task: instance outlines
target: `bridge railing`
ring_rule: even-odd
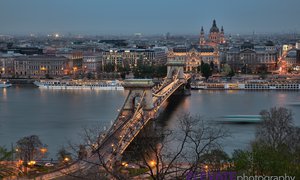
[[[148,122],[151,118],[144,115],[142,109],[137,109],[136,113],[135,114],[129,122],[128,120],[128,122],[124,128],[126,130],[122,136],[118,144],[119,144],[118,149],[120,154],[122,154],[129,145],[138,134]],[[182,84],[183,83],[178,80],[174,82],[171,88],[164,94],[160,98],[156,99],[161,103],[159,104],[155,104],[155,106],[160,106],[172,93],[178,89]]]
[[[124,135],[123,135],[121,140],[119,141],[118,152],[119,154],[123,154],[123,153],[129,145],[138,134],[143,128],[151,118],[143,115],[141,111],[141,114],[138,114],[134,119],[131,124],[127,128]]]
[[[135,109],[137,109],[133,115],[129,118],[124,119],[119,116],[114,123],[109,132],[105,137],[105,139],[101,142],[99,144],[97,151],[107,142],[107,140],[113,136],[114,136],[114,134],[123,129],[126,128],[132,119],[132,117],[135,117],[138,110],[142,109],[142,106],[145,95],[145,92],[144,92],[141,98],[137,108]],[[116,127],[115,124],[118,124]],[[125,102],[128,100],[127,98]],[[121,115],[121,110],[120,113]]]
[[[136,111],[134,115],[124,126],[122,129],[124,129],[125,132],[123,133],[126,135],[121,135],[121,138],[118,143],[118,147],[123,144],[125,138],[129,131],[131,131],[132,127],[136,126],[135,125],[135,124],[140,117],[142,117],[143,112],[142,107],[139,107]]]
[[[120,124],[118,125],[120,119],[124,119],[122,117],[122,109],[124,109],[125,105],[129,98],[129,95],[128,95],[125,100],[122,106],[122,107],[119,112],[114,122],[111,126],[106,132],[107,132],[104,137],[104,138],[99,141],[98,143],[98,147],[94,148],[98,150],[102,147],[102,146],[109,138],[110,137],[114,134],[116,129],[118,129],[123,126],[124,123],[127,123],[125,122],[131,119],[129,118],[125,119],[122,124]]]
[[[119,131],[121,129],[126,129],[130,128],[130,126],[134,125],[136,122],[137,117],[141,115],[143,111],[142,110],[142,101],[143,101],[145,96],[145,92],[144,92],[141,99],[139,104],[134,113],[131,117],[124,120],[120,123],[119,121],[123,118],[120,118],[121,116],[122,111],[120,111],[118,116],[113,125],[112,125],[105,138],[100,144],[98,149],[104,144],[106,140],[113,136],[115,132]],[[157,92],[163,91],[162,90],[168,86],[172,86],[171,87],[167,92],[165,92],[159,96],[161,97],[156,97],[154,102],[154,106],[160,106],[160,104],[164,102],[170,95],[174,91],[180,86],[182,85],[182,81],[181,83],[178,78],[176,80],[170,83],[166,84],[161,84],[164,86],[160,88],[159,89]],[[119,144],[124,140],[124,136],[122,136],[118,144]],[[125,102],[128,100],[128,96]],[[125,104],[123,105],[122,110]],[[156,95],[158,94],[153,94]],[[116,125],[117,123],[117,127]]]
[[[136,109],[136,110],[132,117],[135,117],[139,111],[142,107],[143,102],[146,92],[143,92],[143,94],[140,100],[140,102],[137,108]]]
[[[173,84],[171,88],[166,92],[165,93],[165,94],[158,95],[157,97],[158,97],[155,102],[154,101],[155,106],[159,106],[159,104],[162,104],[173,92],[177,90],[177,88],[181,86],[183,83],[178,80],[174,81],[176,82],[172,82]]]
[[[124,152],[129,145],[152,117],[144,113],[142,107],[142,101],[144,98],[145,94],[143,94],[143,99],[142,97],[140,103],[135,112],[131,117],[124,120],[119,117],[122,117],[122,111],[120,110],[118,114],[116,119],[111,127],[110,127],[105,136],[99,143],[97,150],[98,151],[102,148],[103,154],[107,159],[112,156],[114,156],[112,152],[106,152],[107,148],[103,148],[102,147],[103,145],[107,145],[108,140],[113,137],[114,140],[117,137],[114,137],[116,132],[119,132],[122,137],[117,143],[118,147],[118,153],[121,154]],[[42,178],[48,179],[56,177],[60,177],[78,170],[91,168],[93,165],[87,162],[77,161],[70,165],[54,172],[40,176]],[[156,106],[160,106],[174,91],[183,84],[177,79],[170,83],[165,83],[165,80],[155,93],[159,93],[172,83],[171,88],[167,91],[160,96],[162,97],[153,97],[153,101],[155,99]],[[129,96],[128,95],[121,109],[123,109],[127,100],[128,100]],[[159,107],[156,107],[154,112],[158,112]],[[185,76],[186,80],[190,78],[190,76]],[[133,128],[130,129],[131,125]]]

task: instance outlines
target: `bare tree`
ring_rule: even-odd
[[[147,124],[148,128],[144,128],[130,145],[127,149],[127,152],[132,152],[134,156],[129,156],[128,161],[137,164],[145,169],[147,169],[145,174],[156,180],[169,179],[183,179],[190,171],[194,172],[202,170],[200,165],[208,162],[204,157],[204,155],[221,148],[219,141],[229,134],[221,127],[210,124],[198,116],[192,116],[188,114],[185,114],[178,119],[178,126],[174,129],[165,129]],[[124,174],[121,170],[126,168],[121,161],[107,161],[107,154],[102,154],[99,150],[99,146],[111,146],[105,143],[105,134],[99,129],[103,128],[85,128],[83,132],[83,144],[73,146],[74,150],[82,149],[82,147],[85,147],[88,153],[87,158],[83,157],[79,158],[80,161],[87,163],[90,168],[89,169],[70,175],[73,177],[80,177],[92,179],[107,178],[111,178],[123,180],[132,178],[128,174]],[[127,128],[131,138],[136,132],[135,128]],[[147,122],[143,119],[135,123],[143,125]]]
[[[256,135],[257,142],[258,141],[259,141],[276,149],[278,146],[286,144],[290,144],[289,140],[290,140],[295,130],[292,128],[294,128],[293,123],[293,115],[291,111],[291,110],[282,107],[276,108],[278,107],[274,107],[269,110],[271,111],[264,110],[260,113],[262,117],[262,123],[258,128]]]
[[[17,141],[17,154],[21,160],[23,160],[25,163],[32,160],[36,160],[45,157],[46,154],[41,149],[47,147],[47,145],[43,144],[37,135],[32,135],[30,136],[24,137]]]
[[[120,173],[120,169],[118,167],[122,165],[114,164],[110,161],[107,161],[106,155],[98,151],[99,147],[104,144],[102,144],[105,139],[105,131],[103,131],[103,127],[96,126],[89,128],[85,127],[81,133],[79,137],[83,140],[78,144],[69,142],[69,147],[72,151],[71,152],[73,159],[76,159],[77,162],[85,163],[88,168],[80,169],[76,172],[71,174],[66,174],[66,179],[103,179],[103,180],[107,179],[111,179],[111,178],[119,180],[124,180],[128,178]]]
[[[181,119],[181,124],[182,128],[181,128],[183,132],[187,132],[187,145],[186,149],[188,155],[185,159],[189,162],[189,168],[182,172],[182,176],[186,176],[187,172],[200,172],[206,170],[203,165],[209,162],[215,164],[214,159],[206,159],[204,155],[210,154],[218,149],[220,152],[222,148],[220,144],[220,140],[230,135],[224,127],[213,124],[205,120],[199,116],[192,116],[186,113]]]
[[[281,175],[285,173],[291,175],[295,175],[296,177],[300,176],[299,167],[300,161],[300,139],[299,135],[300,131],[299,128],[293,125],[293,118],[292,113],[289,109],[281,107],[277,108],[275,107],[268,110],[270,111],[264,110],[261,113],[263,122],[257,127],[256,138],[251,144],[251,149],[243,151],[243,150],[236,151],[233,155],[233,159],[235,162],[235,168],[237,172],[241,172],[253,175]]]
[[[157,130],[146,130],[142,132],[137,138],[133,144],[129,146],[129,150],[132,154],[128,160],[130,161],[134,161],[140,165],[141,167],[145,167],[147,169],[147,173],[153,179],[157,180],[161,179],[165,179],[176,167],[178,158],[180,157],[184,148],[186,141],[182,141],[178,147],[176,151],[167,151],[169,145],[174,138],[170,136],[174,133],[171,131],[162,131],[155,129]]]
[[[292,150],[290,151],[297,152],[298,152],[298,159],[300,160],[300,128],[298,127],[294,127],[292,130],[292,131],[287,141],[288,143],[289,141],[289,148]],[[300,161],[299,162],[300,165]]]
[[[219,127],[214,127],[200,117],[198,116],[192,116],[188,114],[184,114],[182,117],[178,118],[180,126],[173,130],[167,129],[155,129],[150,132],[143,132],[137,139],[138,142],[130,146],[130,149],[136,157],[140,158],[142,163],[141,166],[145,166],[148,170],[148,174],[151,178],[156,180],[169,179],[180,179],[185,178],[190,171],[193,172],[201,171],[200,163],[205,163],[207,162],[203,155],[219,148],[220,148],[219,141],[220,140],[229,134],[223,129]]]

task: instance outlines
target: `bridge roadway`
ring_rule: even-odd
[[[42,175],[35,179],[53,179],[61,177],[82,170],[86,170],[91,168],[97,164],[105,163],[106,164],[111,164],[120,158],[123,153],[130,144],[147,123],[149,120],[154,118],[158,116],[161,105],[179,88],[190,78],[189,76],[185,76],[185,82],[181,80],[177,79],[171,82],[165,82],[158,88],[152,88],[153,96],[153,102],[154,108],[149,112],[144,112],[140,102],[134,114],[130,117],[122,116],[122,111],[120,111],[119,115],[114,123],[108,131],[104,138],[101,139],[97,146],[93,149],[88,150],[89,157],[85,160],[80,160],[68,166],[54,172]],[[140,99],[141,103],[143,101],[144,95]]]

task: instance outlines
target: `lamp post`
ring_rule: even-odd
[[[66,163],[68,163],[70,160],[70,158],[66,157],[62,160]]]

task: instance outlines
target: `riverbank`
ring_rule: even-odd
[[[19,79],[3,79],[8,81],[12,84],[28,84],[26,85],[30,84],[34,84],[32,83],[36,80],[34,79],[21,79],[17,78]]]

